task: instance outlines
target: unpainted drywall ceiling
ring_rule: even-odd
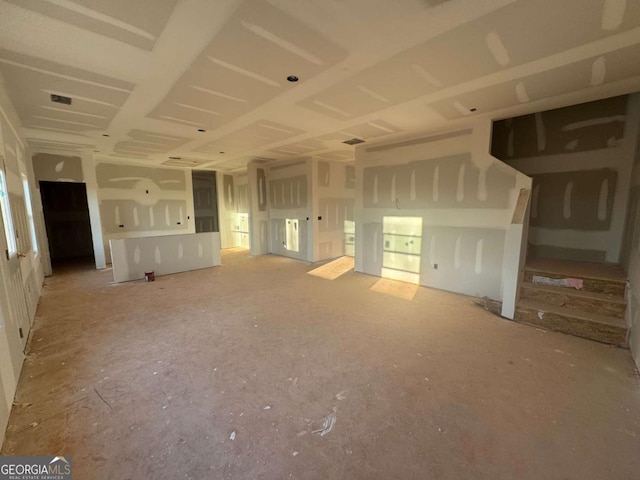
[[[275,161],[311,155],[334,161],[353,161],[353,148],[341,143],[355,137],[375,144],[409,134],[458,128],[477,118],[506,118],[640,90],[640,3],[630,0],[512,0],[386,1],[296,2],[291,0],[149,1],[77,2],[13,0],[0,3],[0,69],[2,84],[20,119],[30,146],[36,152],[91,155],[98,159],[145,165],[187,166],[231,172],[242,170],[255,158]],[[51,102],[51,93],[72,98],[71,105]],[[298,82],[286,80],[293,74]]]

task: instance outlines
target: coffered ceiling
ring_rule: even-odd
[[[640,0],[621,0],[229,0],[0,0],[0,86],[10,99],[32,150],[91,154],[98,159],[141,164],[181,166],[229,171],[242,170],[250,160],[274,161],[312,155],[339,161],[353,160],[353,147],[342,143],[355,137],[373,143],[411,134],[459,128],[480,118],[503,118],[640,90]],[[71,98],[71,105],[51,102],[51,95]]]

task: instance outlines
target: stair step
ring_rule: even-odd
[[[626,308],[626,302],[624,298],[619,296],[597,293],[571,288],[543,285],[525,282],[521,286],[521,298],[572,309],[594,312],[609,316],[623,318]]]
[[[574,278],[581,278],[583,281],[583,291],[623,297],[624,298],[626,287],[626,280],[622,279],[599,278],[595,278],[584,276],[577,276],[563,273],[548,271],[537,269],[527,266],[524,271],[524,281],[531,283],[534,275],[555,279]],[[571,287],[557,287],[560,288],[565,288],[569,289]]]
[[[532,300],[523,299],[519,301],[516,307],[515,321],[529,324],[547,329],[585,338],[626,348],[628,344],[628,333],[629,329],[624,320],[613,316],[605,315],[548,304]]]

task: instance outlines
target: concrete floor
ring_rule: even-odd
[[[333,281],[306,275],[310,264],[273,256],[250,258],[246,252],[226,251],[222,267],[157,278],[154,283],[111,284],[111,271],[66,271],[47,279],[2,454],[12,455],[71,455],[76,479],[269,479],[284,478],[319,479],[640,479],[640,383],[628,351],[503,320],[475,306],[472,298],[421,288],[411,302],[368,290],[378,279],[351,272]],[[321,437],[324,421],[328,427],[335,415],[334,429]]]

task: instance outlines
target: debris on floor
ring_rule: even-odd
[[[334,406],[333,412],[328,415],[323,421],[321,429],[315,430],[310,433],[316,434],[320,436],[324,436],[332,431],[332,430],[335,425],[337,419],[336,414],[336,409]]]
[[[583,289],[583,279],[573,278],[564,278],[562,279],[552,278],[536,275],[532,275],[532,283],[542,285],[563,287],[579,289]]]

